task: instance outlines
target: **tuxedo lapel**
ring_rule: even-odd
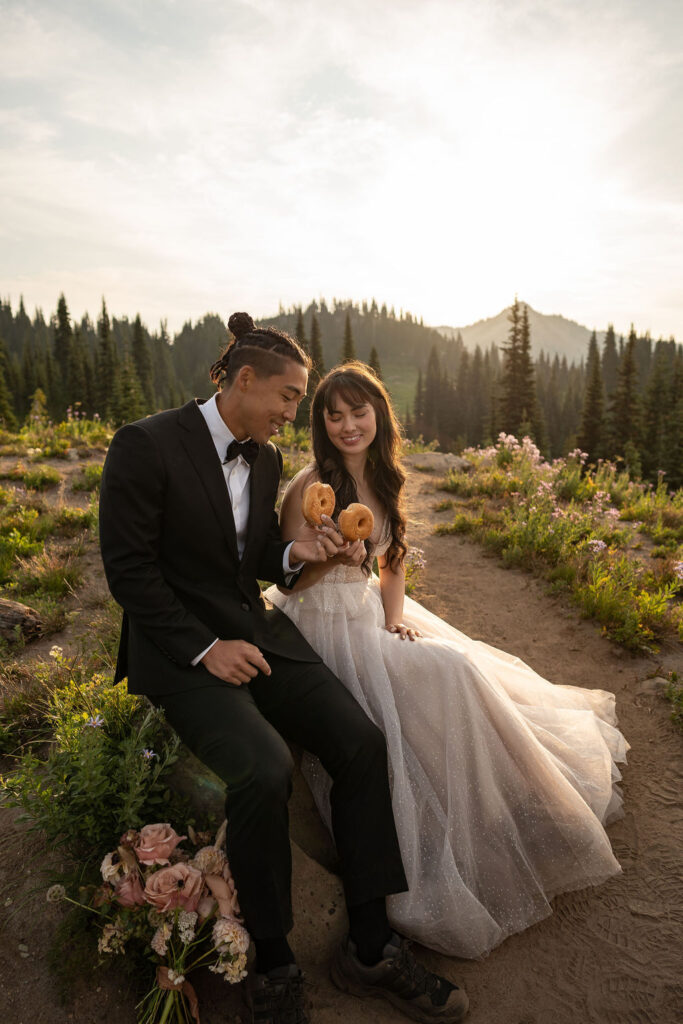
[[[197,403],[193,400],[180,409],[179,418],[182,444],[187,452],[225,536],[230,551],[236,563],[239,562],[235,527],[231,504],[223,470],[206,422],[198,407]]]

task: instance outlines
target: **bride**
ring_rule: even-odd
[[[483,955],[507,937],[551,914],[550,900],[558,893],[600,883],[620,871],[603,826],[622,814],[616,763],[624,761],[628,745],[617,727],[612,693],[552,684],[519,659],[462,633],[404,595],[405,518],[400,501],[405,477],[399,462],[401,433],[385,387],[363,363],[348,363],[331,371],[318,385],[312,404],[313,465],[300,472],[290,484],[281,507],[282,538],[291,540],[302,527],[301,498],[306,485],[317,479],[332,485],[337,497],[336,513],[355,500],[370,506],[376,519],[372,536],[336,561],[307,566],[292,592],[273,587],[265,595],[285,613],[386,735],[391,773],[393,808],[410,891],[388,898],[390,923],[401,933],[445,954],[471,958]],[[307,754],[303,768],[323,817],[329,822],[329,780],[320,764]],[[376,557],[380,576],[371,571]]]

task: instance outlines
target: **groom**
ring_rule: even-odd
[[[333,979],[347,991],[383,996],[417,1020],[458,1021],[466,1013],[466,996],[449,982],[425,971],[387,924],[385,896],[407,889],[392,813],[384,737],[282,613],[264,609],[258,579],[293,586],[304,563],[332,559],[355,565],[365,552],[347,544],[332,526],[316,531],[307,527],[289,546],[281,542],[275,509],[283,456],[268,439],[293,418],[306,390],[309,358],[292,338],[272,328],[256,329],[248,314],[233,314],[228,324],[236,339],[210,371],[220,390],[209,402],[196,402],[123,426],[113,438],[103,472],[100,509],[101,550],[109,587],[124,611],[116,681],[127,675],[130,692],[147,694],[163,711],[186,745],[227,784],[228,854],[245,920],[256,947],[256,967],[249,979],[253,1021],[265,1024],[306,1024],[300,972],[286,938],[291,926],[291,867],[287,803],[291,788],[290,740],[317,755],[332,778],[332,820],[349,915],[350,935],[335,959]]]

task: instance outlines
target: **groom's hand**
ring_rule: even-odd
[[[201,660],[209,672],[221,679],[234,685],[240,685],[248,682],[261,672],[266,675],[271,675],[271,669],[259,649],[249,642],[242,640],[234,640],[226,641],[218,640],[207,652]]]
[[[349,544],[342,535],[329,517],[323,515],[323,526],[315,528],[305,524],[300,528],[290,551],[290,562],[320,563],[348,550]]]

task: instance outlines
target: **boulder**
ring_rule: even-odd
[[[443,474],[451,470],[467,472],[472,469],[471,463],[461,457],[451,453],[428,451],[429,452],[416,453],[405,456],[403,460],[405,464],[419,470]]]

